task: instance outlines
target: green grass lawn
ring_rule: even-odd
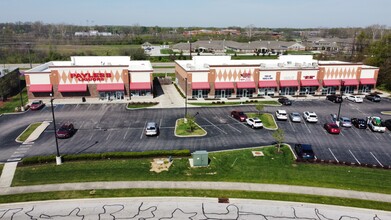
[[[20,94],[18,94],[10,98],[10,100],[4,103],[5,104],[1,107],[0,108],[0,114],[5,113],[10,113],[15,112],[15,108],[21,106]],[[25,88],[22,92],[22,95],[23,105],[25,105],[28,103],[28,99],[26,90]]]
[[[285,193],[259,192],[240,191],[210,190],[173,189],[126,189],[104,190],[96,189],[94,194],[91,194],[89,190],[73,191],[47,192],[0,196],[0,203],[9,203],[33,201],[68,199],[87,198],[102,198],[125,197],[146,197],[150,196],[157,197],[198,197],[221,198],[232,198],[255,199],[269,200],[290,201],[312,203],[325,204],[373,209],[391,211],[390,203],[372,201],[341,198],[320,196],[291,194]]]
[[[276,147],[261,148],[264,153],[265,157],[253,157],[250,149],[222,152],[208,153],[211,160],[210,167],[191,169],[187,158],[176,159],[168,172],[156,173],[149,171],[151,159],[110,160],[94,161],[66,162],[60,166],[50,164],[18,167],[14,176],[13,186],[74,182],[109,181],[139,181],[143,180],[158,181],[220,181],[237,182],[283,184],[305,186],[323,187],[391,194],[391,174],[389,170],[344,166],[298,163],[293,162],[293,155],[288,147],[282,147],[283,154],[276,153]]]
[[[144,102],[146,103],[142,102],[141,103],[135,102],[137,103],[128,103],[127,107],[132,109],[143,108],[151,107],[156,105],[159,103],[152,103]]]
[[[246,113],[247,116],[251,118],[256,117],[260,118],[262,122],[264,127],[267,128],[272,129],[276,129],[277,127],[276,123],[275,122],[273,119],[273,115],[269,113],[263,113],[260,115],[257,113]]]
[[[280,105],[280,103],[276,101],[272,100],[257,100],[257,102],[247,102],[229,101],[224,102],[217,100],[209,102],[188,102],[188,104],[189,104],[197,106],[215,106],[234,105],[248,104],[253,105],[258,104],[269,105]]]
[[[22,134],[18,139],[18,141],[22,141],[23,142],[30,136],[32,132],[34,132],[35,129],[43,123],[41,122],[37,123],[34,123],[29,125],[28,129],[23,132]]]
[[[192,136],[196,135],[198,136],[202,135],[206,135],[206,131],[202,129],[199,125],[194,122],[195,124],[195,129],[192,131],[189,130],[189,125],[185,123],[183,118],[178,120],[177,121],[175,132],[175,134],[179,136]]]
[[[125,50],[141,48],[141,45],[55,45],[53,48],[59,53],[64,55],[69,54],[69,55],[76,54],[84,53],[87,54],[91,54],[99,56],[107,56],[120,55],[122,50]],[[39,50],[48,52],[50,49],[50,45],[36,45],[36,50]]]
[[[275,55],[267,56],[269,55],[264,56],[260,55],[261,56],[252,56],[240,55],[236,55],[238,56],[231,55],[231,59],[234,60],[252,60],[269,59],[276,59],[279,57]]]
[[[160,49],[160,53],[163,54],[173,54],[173,50],[171,49]]]

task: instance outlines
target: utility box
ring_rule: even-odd
[[[208,166],[209,159],[208,158],[208,152],[206,151],[194,151],[196,152],[192,153],[193,159],[193,166]]]

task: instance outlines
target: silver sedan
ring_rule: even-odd
[[[294,122],[299,122],[300,124],[301,120],[301,116],[300,113],[296,112],[291,112],[289,115],[291,121]]]

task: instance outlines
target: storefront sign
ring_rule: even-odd
[[[272,75],[265,75],[261,78],[264,80],[273,80],[273,79]]]
[[[106,77],[107,78],[111,78],[112,74],[110,73],[70,73],[70,77],[72,78],[76,78],[79,81],[104,81]]]
[[[303,76],[304,79],[314,79],[316,77],[314,76]]]
[[[251,73],[243,73],[239,76],[241,76],[240,79],[240,81],[250,81],[251,75]]]

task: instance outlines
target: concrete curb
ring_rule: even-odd
[[[30,124],[27,128],[23,130],[23,132],[20,134],[19,135],[15,140],[15,142],[19,143],[23,143],[25,141],[20,141],[19,139],[22,134],[26,132],[25,131],[27,131],[30,127],[33,123],[34,124],[33,122],[32,124]]]
[[[202,137],[207,135],[207,131],[206,131],[200,126],[196,123],[195,124],[202,129],[205,133],[204,135],[178,135],[175,133],[177,126],[178,123],[180,119],[177,119],[175,124],[174,133],[175,136],[180,138],[195,137]]]
[[[266,114],[270,114],[271,115],[274,122],[276,126],[276,128],[268,128],[264,126],[265,129],[268,130],[272,130],[273,131],[278,130],[278,125],[275,120],[273,114],[269,113],[263,113]]]
[[[42,133],[50,124],[48,121],[43,121],[40,126],[37,127],[30,135],[25,141],[22,141],[18,140],[23,133],[34,123],[30,124],[15,140],[16,142],[26,144],[30,143],[34,141],[39,138],[39,137]],[[39,123],[38,121],[37,123]]]

